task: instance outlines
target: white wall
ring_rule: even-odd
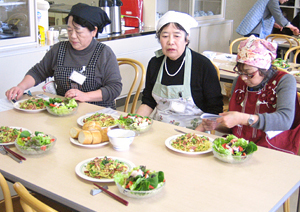
[[[245,16],[250,9],[255,3],[258,0],[241,0],[243,1],[237,0],[226,0],[226,4],[225,19],[232,20],[233,20],[233,40],[239,37],[241,37],[241,35],[237,34],[235,31],[238,26]]]
[[[29,69],[42,59],[46,52],[46,48],[40,48],[33,51],[25,51],[27,50],[23,51],[20,50],[10,54],[8,53],[0,53],[0,62],[1,66],[0,71],[1,75],[0,80],[0,98],[5,98],[5,92],[12,87],[15,86],[22,80]],[[42,83],[36,87],[31,88],[30,91],[42,91],[42,87],[45,83]]]

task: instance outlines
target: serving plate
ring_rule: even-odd
[[[96,113],[97,113],[96,111],[95,113],[87,114],[82,116],[77,119],[77,124],[81,126],[85,125],[84,124],[83,120],[91,116]],[[118,115],[103,113],[103,114],[112,116],[115,120],[119,119],[119,116]],[[118,125],[116,123],[115,125],[114,125],[108,127],[114,127]],[[105,128],[107,127],[102,127]],[[100,113],[99,111],[98,113]]]
[[[29,130],[25,128],[21,127],[19,127],[7,126],[7,127],[16,129],[20,129],[18,130],[22,129],[22,131],[28,131],[32,134],[33,133]],[[13,142],[5,143],[0,143],[0,145],[10,145],[15,143],[15,141],[11,141]]]
[[[100,158],[104,158],[106,156],[96,156],[96,157],[90,158],[83,161],[76,165],[75,170],[76,174],[80,177],[86,180],[94,182],[114,182],[114,179],[98,179],[90,177],[84,174],[84,171],[87,171],[86,166],[88,163],[97,157]],[[131,171],[135,166],[135,164],[128,160],[121,158],[109,156],[107,156],[107,158],[111,158],[115,160],[117,159],[118,160],[122,162],[124,162],[124,164],[128,166],[128,171]]]
[[[165,140],[165,145],[170,149],[176,152],[177,152],[190,155],[196,155],[208,153],[212,151],[212,147],[209,149],[205,151],[197,152],[188,152],[180,150],[175,148],[171,145],[175,139],[176,140],[179,137],[183,135],[186,135],[184,134],[178,134],[180,135],[175,135],[170,137]],[[209,137],[208,137],[210,142],[212,142],[215,140],[213,139]],[[202,136],[204,135],[195,134],[198,136]]]
[[[82,144],[77,141],[79,140],[70,137],[70,142],[76,145],[89,148],[95,148],[103,146],[109,144],[109,141],[97,144]]]
[[[14,102],[14,108],[18,110],[30,113],[35,113],[40,112],[46,110],[46,106],[44,109],[38,109],[34,110],[24,109],[20,108],[20,103],[21,103],[28,100],[29,99],[24,99],[26,100],[21,100],[16,102],[15,104]]]

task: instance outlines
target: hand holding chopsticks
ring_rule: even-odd
[[[10,153],[16,157],[21,160],[26,160],[26,158],[24,158],[24,157],[9,149],[8,147],[4,146],[3,146],[6,151]]]
[[[95,183],[94,184],[94,185],[101,189],[101,190],[109,195],[118,201],[127,206],[128,204],[128,202],[120,197],[112,193],[104,188],[100,186]]]

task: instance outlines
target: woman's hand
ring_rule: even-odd
[[[249,114],[233,111],[228,111],[230,112],[226,112],[219,114],[223,117],[217,119],[217,122],[228,128],[233,128],[234,126],[241,125],[246,125],[248,124]]]
[[[24,89],[18,86],[14,86],[16,87],[12,87],[11,89],[7,90],[5,94],[8,100],[12,100],[13,99],[17,100],[23,95],[24,91]]]
[[[75,98],[73,99],[83,102],[88,100],[85,99],[86,93],[81,91],[77,89],[71,89],[69,90],[65,93],[65,97],[71,98]]]

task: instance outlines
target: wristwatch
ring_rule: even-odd
[[[254,116],[252,115],[251,114],[248,120],[248,125],[251,126],[254,124]]]

